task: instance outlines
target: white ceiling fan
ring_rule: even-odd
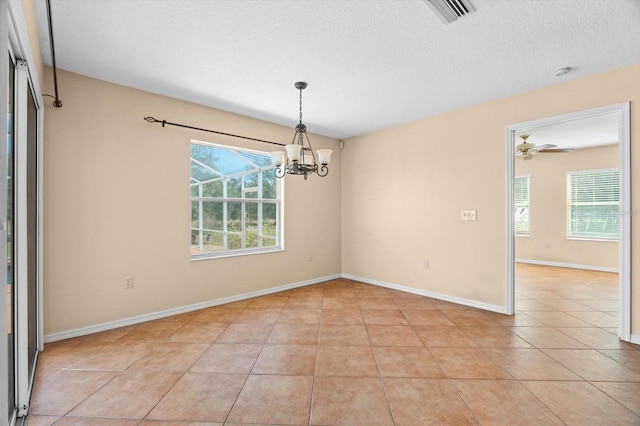
[[[526,141],[531,136],[527,134],[521,135],[522,143],[518,144],[515,148],[515,152],[516,156],[520,156],[525,160],[529,160],[533,158],[533,154],[542,153],[565,153],[573,151],[573,148],[557,148],[557,146],[552,144],[546,144],[537,146],[533,143]]]

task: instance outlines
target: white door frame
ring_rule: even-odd
[[[631,164],[630,141],[630,107],[629,102],[620,103],[546,118],[512,124],[507,126],[505,130],[506,152],[506,219],[507,279],[506,297],[507,303],[506,310],[511,316],[514,312],[515,298],[515,259],[514,188],[515,133],[539,127],[615,112],[620,113],[619,130],[620,202],[620,221],[619,264],[618,268],[619,274],[619,338],[625,341],[631,341],[631,237],[630,233],[631,215],[631,181],[630,176]]]

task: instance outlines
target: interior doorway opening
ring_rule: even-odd
[[[506,127],[507,189],[507,312],[513,314],[515,310],[516,261],[577,270],[590,270],[618,274],[619,315],[618,335],[621,340],[630,341],[630,157],[629,103],[622,103],[548,118],[513,124]],[[607,206],[599,199],[590,206],[575,202],[572,192],[585,190],[577,184],[591,179],[591,191],[599,186],[592,183],[599,182],[603,176],[615,176],[619,176],[619,185],[615,194],[616,204]],[[533,152],[522,154],[523,135],[528,136],[523,140],[534,145]],[[528,203],[523,200],[523,190],[530,198]]]

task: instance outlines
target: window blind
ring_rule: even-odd
[[[573,172],[567,172],[568,208],[568,237],[573,238],[608,240],[619,240],[619,193],[620,189],[619,178],[619,170],[615,169]]]
[[[514,215],[515,221],[515,231],[517,235],[528,235],[530,231],[529,222],[530,196],[529,194],[530,190],[530,180],[529,176],[516,176],[514,179],[514,199],[515,211]]]

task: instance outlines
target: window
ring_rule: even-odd
[[[516,176],[514,182],[515,226],[516,235],[528,236],[530,232],[529,221],[530,197],[530,176]]]
[[[608,169],[603,170],[572,172],[567,172],[568,208],[568,238],[603,240],[619,240],[619,169]]]
[[[191,255],[192,259],[281,250],[281,191],[282,179],[277,179],[274,174],[270,154],[192,141],[191,146]]]

